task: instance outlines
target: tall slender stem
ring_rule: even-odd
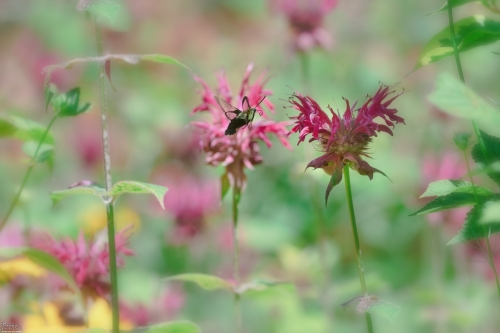
[[[109,263],[111,290],[112,324],[112,333],[119,333],[119,315],[118,286],[116,257],[115,234],[114,220],[113,201],[111,197],[105,198],[107,214],[109,256],[110,260]],[[99,63],[99,79],[101,114],[101,128],[102,134],[104,170],[106,189],[109,193],[112,187],[111,168],[108,125],[107,120],[107,107],[104,63]],[[96,31],[96,44],[99,57],[103,55],[103,50],[102,35],[100,26],[96,19],[95,25]]]
[[[50,129],[59,115],[57,114],[53,116],[53,117],[39,140],[38,145],[32,158],[30,162],[30,165],[25,174],[20,187],[17,192],[6,214],[0,223],[0,232],[7,222],[10,216],[18,202],[23,190],[36,163],[36,159],[39,151]]]
[[[465,81],[460,60],[454,29],[453,10],[452,12],[451,0],[447,0],[450,31],[455,57],[457,68],[461,80],[465,85]],[[493,271],[495,277],[497,289],[500,298],[500,284],[496,268],[492,259],[492,255],[491,248],[489,240],[489,236],[486,237],[487,251],[487,255],[489,263]],[[473,128],[475,133],[478,140],[478,143],[484,156],[487,165],[489,165],[488,156],[485,144],[481,134],[475,122],[476,121],[472,121]],[[473,187],[476,203],[479,203],[475,190],[475,186],[471,175],[470,178]],[[466,160],[469,175],[471,174],[468,162],[467,155]]]
[[[357,229],[354,207],[353,202],[350,181],[349,167],[345,166],[343,170],[344,176],[346,193],[349,213],[353,236],[355,245],[357,260],[357,265],[358,271],[362,292],[364,297],[367,297],[367,290],[364,273],[364,269],[362,256]],[[370,313],[366,312],[365,314],[368,331],[369,333],[373,333],[373,326]]]
[[[233,249],[233,279],[235,280],[236,286],[239,286],[240,281],[239,266],[239,249],[237,228],[238,224],[238,213],[239,191],[233,186],[232,206],[233,228],[232,226]],[[236,331],[237,333],[241,332],[241,326],[242,322],[241,317],[241,310],[240,297],[239,293],[235,293],[235,310],[235,319]]]

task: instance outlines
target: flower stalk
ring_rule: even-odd
[[[348,206],[350,220],[354,241],[356,252],[357,263],[358,273],[360,281],[363,297],[368,297],[364,273],[364,268],[361,249],[358,234],[355,214],[352,196],[352,192],[350,183],[350,179],[349,166],[345,166],[343,170],[345,185],[346,194]],[[365,312],[366,321],[368,330],[369,333],[373,333],[373,326],[371,316],[368,312]]]
[[[233,226],[232,230],[233,252],[233,278],[237,287],[240,283],[239,255],[238,231],[238,205],[240,197],[240,193],[236,187],[233,187],[232,204],[232,212]],[[242,323],[241,314],[240,294],[235,291],[235,309],[234,307],[235,315],[235,319],[236,331],[237,333],[241,332]]]
[[[111,197],[105,198],[107,216],[108,237],[109,255],[109,265],[111,289],[112,326],[112,333],[119,333],[119,313],[118,290],[117,268],[116,259],[115,231],[114,220],[113,201]],[[105,80],[105,66],[103,62],[99,62],[99,85],[100,93],[101,127],[103,147],[103,157],[105,181],[106,191],[110,192],[112,187],[110,154],[109,139],[109,134],[107,118],[108,117],[107,106]],[[101,28],[96,18],[95,24],[96,32],[96,40],[98,56],[103,56],[103,48]]]

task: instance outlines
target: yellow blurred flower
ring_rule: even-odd
[[[25,275],[35,277],[37,278],[45,275],[46,271],[38,265],[34,263],[30,260],[26,258],[17,258],[9,260],[0,263],[0,284],[6,283],[13,279],[16,275]]]
[[[89,207],[81,216],[81,221],[86,235],[93,235],[107,227],[107,219],[105,207],[100,204]],[[133,210],[126,207],[116,209],[115,216],[115,228],[117,232],[132,224],[133,226],[130,232],[133,233],[137,232],[140,228],[141,222],[139,215]]]
[[[71,325],[66,324],[60,315],[60,311],[55,303],[49,302],[42,305],[39,302],[32,305],[33,314],[26,315],[24,318],[23,333],[72,333],[80,332],[86,329],[99,328],[108,330],[112,330],[112,314],[111,309],[107,301],[102,298],[97,298],[90,307],[88,314],[88,325]],[[134,328],[133,324],[129,321],[125,320],[120,320],[120,329],[126,330],[130,330]]]

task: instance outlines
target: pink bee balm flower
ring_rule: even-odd
[[[194,78],[204,87],[201,94],[203,102],[193,109],[192,113],[203,111],[209,111],[212,116],[212,122],[193,122],[193,124],[202,130],[200,144],[206,153],[206,162],[213,166],[221,165],[225,166],[230,185],[234,188],[239,190],[244,188],[246,184],[246,177],[244,173],[244,168],[253,169],[254,165],[262,163],[262,157],[259,149],[258,140],[263,141],[269,149],[272,145],[268,135],[272,134],[276,135],[282,144],[290,150],[286,127],[289,122],[277,122],[267,119],[263,106],[274,112],[274,105],[266,98],[257,109],[264,119],[253,121],[252,126],[248,126],[237,129],[236,134],[229,136],[224,134],[230,122],[214,97],[214,93],[206,83],[199,77]],[[223,100],[241,110],[243,98],[247,96],[250,104],[253,108],[266,96],[271,95],[271,91],[264,89],[265,81],[262,74],[253,84],[249,83],[250,75],[253,67],[250,63],[244,76],[241,87],[237,95],[233,97],[227,79],[223,73],[218,74],[218,87],[215,94]]]
[[[325,49],[330,49],[332,45],[332,39],[328,31],[323,28],[323,23],[324,17],[336,7],[338,0],[275,0],[274,3],[277,8],[287,16],[293,36],[293,48],[298,51],[303,52],[309,51],[315,47],[321,47]]]
[[[69,238],[58,241],[53,239],[51,235],[47,233],[40,235],[32,241],[33,246],[49,253],[58,259],[70,273],[80,288],[91,295],[108,296],[110,291],[110,283],[108,278],[109,272],[109,255],[108,244],[104,241],[108,238],[105,230],[97,236],[94,242],[85,240],[83,232],[80,231],[77,241]],[[123,255],[131,256],[135,253],[126,246],[128,235],[130,228],[126,228],[115,235],[115,241],[117,256],[117,267],[122,267],[124,264]]]
[[[297,117],[290,117],[296,122],[290,133],[299,132],[299,144],[304,141],[307,136],[312,135],[308,142],[318,141],[318,146],[324,154],[310,162],[306,167],[321,168],[328,174],[333,176],[327,189],[325,198],[327,201],[330,190],[342,180],[342,169],[347,165],[355,171],[372,179],[374,171],[384,174],[379,170],[371,167],[362,157],[369,157],[367,150],[373,136],[377,136],[377,132],[384,132],[393,135],[390,127],[394,127],[398,123],[404,123],[404,119],[396,115],[397,110],[388,107],[400,94],[387,99],[388,96],[394,93],[389,87],[382,85],[373,97],[369,97],[360,108],[355,109],[356,102],[352,107],[346,98],[346,109],[342,117],[329,106],[328,107],[332,115],[331,118],[324,112],[315,100],[308,96],[304,96],[295,92],[289,100],[293,107],[301,113]],[[381,118],[386,124],[381,124],[373,121],[377,118]]]

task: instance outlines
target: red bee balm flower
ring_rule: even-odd
[[[310,162],[306,167],[321,168],[332,177],[326,192],[325,198],[327,201],[330,190],[342,180],[342,168],[347,165],[361,175],[365,175],[372,179],[374,172],[384,173],[369,165],[362,157],[369,157],[367,152],[368,146],[374,136],[377,136],[377,132],[384,132],[393,135],[390,127],[394,127],[398,123],[404,123],[404,119],[396,115],[397,110],[388,107],[400,94],[387,99],[395,91],[389,91],[390,87],[382,85],[373,97],[369,97],[359,109],[354,109],[356,102],[352,107],[346,98],[346,109],[342,117],[336,113],[328,106],[332,116],[331,118],[324,112],[315,100],[308,96],[303,96],[296,91],[289,100],[293,107],[301,113],[297,117],[290,117],[296,122],[290,133],[299,132],[299,144],[304,141],[307,135],[311,135],[309,142],[318,141],[320,150],[325,154]],[[386,124],[373,122],[376,117],[382,118]]]
[[[262,160],[257,140],[263,141],[270,148],[272,144],[267,135],[274,133],[285,147],[291,148],[288,142],[286,126],[289,122],[275,122],[268,119],[262,106],[266,106],[270,111],[274,111],[274,105],[266,98],[257,109],[264,119],[259,116],[259,120],[253,122],[252,126],[246,126],[237,130],[235,135],[224,135],[230,121],[218,104],[211,89],[201,78],[195,76],[195,80],[202,84],[203,88],[202,95],[203,103],[193,109],[192,113],[203,111],[209,111],[213,118],[212,122],[193,122],[193,124],[202,130],[200,144],[207,154],[206,162],[211,165],[221,165],[225,166],[230,185],[237,190],[244,189],[246,182],[246,177],[244,173],[244,168],[253,169],[254,165],[260,164]],[[237,108],[241,108],[243,99],[246,95],[251,106],[257,105],[265,96],[271,95],[271,91],[263,89],[266,82],[262,75],[252,84],[248,83],[253,66],[250,63],[244,76],[238,95],[233,98],[226,77],[222,72],[218,76],[218,83],[217,96]]]

